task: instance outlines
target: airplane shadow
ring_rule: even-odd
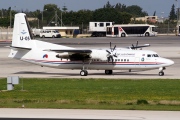
[[[14,73],[17,74],[22,74],[27,75],[25,74],[32,75],[33,78],[33,75],[48,75],[54,77],[60,77],[73,76],[78,76],[80,75],[76,73],[72,74],[74,73],[56,73],[44,72],[40,72],[26,71],[22,71]]]
[[[112,77],[115,76],[132,76],[130,77],[134,76],[143,77],[143,75],[146,79],[149,75],[149,77],[162,77],[157,74],[159,73],[155,74],[152,74],[148,73],[150,74],[145,73],[131,72],[113,72],[113,74],[111,75],[106,75],[102,72],[103,73],[91,73],[90,70],[88,76],[92,76],[90,75],[97,76],[109,76],[107,77],[112,76]],[[13,74],[21,74],[28,75],[32,75],[32,77],[34,77],[33,75],[47,75],[51,77],[60,77],[60,78],[62,77],[75,76],[73,77],[80,76],[78,71],[76,74],[76,72],[74,73],[55,73],[45,72],[41,72],[25,71],[19,71],[21,72],[17,72]],[[173,75],[167,74],[164,75],[167,76],[171,76]]]

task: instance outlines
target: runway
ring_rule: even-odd
[[[106,75],[104,74],[104,70],[90,70],[88,71],[89,75],[87,76],[80,76],[79,74],[80,70],[66,70],[43,67],[42,67],[28,63],[8,58],[7,56],[8,56],[10,49],[5,47],[6,46],[10,45],[10,42],[0,42],[0,68],[3,68],[3,71],[0,72],[0,77],[14,76],[27,77],[37,77],[44,78],[42,77],[57,78],[111,78],[125,78],[141,79],[148,78],[152,79],[157,78],[166,78],[173,79],[180,78],[180,75],[178,71],[180,67],[180,38],[176,36],[165,36],[161,37],[138,37],[116,38],[83,38],[75,39],[77,38],[67,39],[63,38],[57,39],[41,39],[41,40],[53,43],[60,44],[72,47],[79,48],[109,48],[109,43],[112,42],[112,46],[116,45],[118,47],[124,47],[131,46],[131,43],[135,45],[137,40],[139,41],[139,45],[144,44],[150,44],[151,46],[147,48],[143,48],[146,49],[156,51],[160,56],[171,59],[176,63],[174,65],[167,68],[164,72],[165,72],[165,76],[158,76],[158,74],[159,70],[144,71],[136,72],[131,72],[119,70],[113,71],[113,75]]]
[[[0,111],[0,119],[7,120],[22,120],[20,119],[27,120],[58,120],[56,119],[65,120],[179,120],[180,116],[180,112],[178,111],[144,111],[124,110],[94,110],[70,109],[17,109],[5,108],[1,108]]]

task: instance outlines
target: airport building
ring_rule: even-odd
[[[131,20],[141,21],[148,22],[148,21],[154,23],[156,23],[158,20],[158,16],[147,16],[143,17],[131,18]]]

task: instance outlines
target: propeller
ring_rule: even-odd
[[[112,64],[114,61],[113,57],[117,57],[116,53],[114,53],[115,49],[116,49],[116,45],[115,44],[114,48],[112,48],[111,43],[110,41],[110,51],[108,50],[106,50],[107,54],[108,52],[107,59],[109,63],[111,60]]]
[[[132,43],[132,49],[137,50],[138,44],[138,40],[136,43],[136,45],[135,47]]]

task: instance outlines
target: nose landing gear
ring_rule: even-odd
[[[162,71],[163,72],[159,72],[159,76],[164,76],[164,72]]]
[[[164,67],[163,67],[159,68],[160,73],[159,71],[159,76],[164,76],[164,74],[163,70],[167,69]]]

